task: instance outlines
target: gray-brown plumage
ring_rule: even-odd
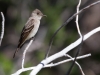
[[[41,18],[46,15],[43,15],[41,11],[37,9],[35,9],[32,13],[30,17],[27,22],[23,28],[22,32],[21,33],[21,34],[17,48],[13,56],[14,59],[16,52],[18,52],[18,50],[22,47],[25,42],[31,38],[35,38],[34,37],[36,34],[38,30],[40,23]]]

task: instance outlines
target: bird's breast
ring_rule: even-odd
[[[29,35],[27,38],[28,39],[29,39],[35,36],[39,28],[40,22],[41,21],[36,21],[35,23],[34,21],[34,26]]]

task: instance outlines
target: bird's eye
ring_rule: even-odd
[[[39,13],[36,14],[39,15]]]

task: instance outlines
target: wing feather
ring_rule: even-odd
[[[25,42],[32,29],[34,28],[34,19],[29,19],[29,20],[24,27],[21,33],[21,35],[19,41],[18,48],[21,48]]]

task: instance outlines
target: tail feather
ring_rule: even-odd
[[[13,58],[14,58],[16,54],[20,48],[17,48],[14,53]]]

